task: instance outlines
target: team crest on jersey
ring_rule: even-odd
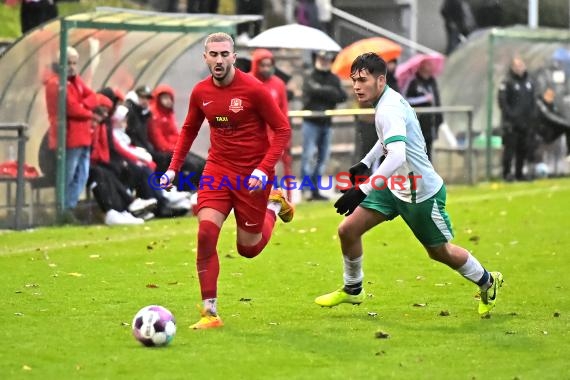
[[[243,110],[242,100],[238,98],[232,98],[230,102],[229,110],[235,112],[233,113],[237,113]]]

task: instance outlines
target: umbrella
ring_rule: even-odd
[[[268,29],[255,37],[248,42],[248,47],[280,48],[303,49],[311,50],[340,51],[341,47],[330,37],[325,33],[318,29],[298,24],[289,24]]]
[[[331,71],[340,77],[345,79],[349,78],[351,66],[355,58],[364,53],[375,52],[387,62],[398,58],[401,54],[402,50],[401,46],[388,39],[381,37],[370,37],[372,38],[361,39],[342,49],[336,58],[332,66]]]
[[[433,76],[436,77],[442,73],[446,57],[439,53],[432,53],[430,54],[418,54],[412,57],[404,63],[398,65],[395,75],[397,79],[400,89],[405,89],[409,83],[414,77],[421,64],[426,61],[431,62],[433,70]]]

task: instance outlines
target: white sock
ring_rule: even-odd
[[[362,281],[364,276],[362,268],[362,261],[363,255],[355,259],[351,259],[346,256],[343,256],[344,264],[344,268],[343,279],[345,285],[351,285],[363,282]]]
[[[468,258],[465,264],[456,270],[461,274],[461,275],[476,284],[483,288],[486,286],[488,287],[490,277],[487,272],[475,257],[469,254]],[[484,283],[479,283],[483,280]]]
[[[215,315],[217,315],[217,298],[211,298],[203,300],[204,309],[208,310],[211,313]]]
[[[277,216],[281,210],[281,202],[269,201],[267,205],[267,209],[274,211],[274,212]]]

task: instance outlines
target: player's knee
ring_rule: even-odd
[[[449,251],[445,245],[439,245],[441,246],[430,247],[426,247],[427,252],[429,256],[431,259],[436,261],[445,263],[447,262],[450,255]]]
[[[348,224],[343,222],[339,226],[337,232],[339,237],[342,241],[346,241],[354,239],[359,237],[360,236],[356,236],[356,233],[352,227]]]
[[[257,256],[261,251],[258,244],[251,246],[246,246],[238,244],[237,247],[238,252],[240,256],[247,258],[253,258]]]
[[[220,228],[213,223],[208,221],[202,221],[199,225],[197,237],[198,243],[198,256],[209,256],[216,253],[216,247],[218,239]]]

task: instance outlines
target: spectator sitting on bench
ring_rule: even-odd
[[[157,202],[155,198],[146,199],[134,198],[119,178],[119,173],[111,165],[109,141],[110,122],[109,113],[113,106],[113,102],[103,94],[97,94],[99,106],[94,110],[104,118],[102,122],[94,124],[93,140],[88,185],[100,209],[105,213],[104,221],[106,225],[143,224],[145,219],[155,216],[149,211],[156,207]]]
[[[126,182],[129,187],[135,189],[137,196],[144,199],[156,198],[158,205],[156,212],[157,216],[176,216],[186,214],[191,207],[190,200],[190,193],[186,192],[170,191],[168,192],[159,187],[157,182],[154,187],[149,179],[154,177],[159,178],[159,176],[155,176],[156,164],[152,159],[151,154],[143,148],[133,145],[129,137],[126,132],[126,119],[129,109],[122,105],[119,105],[111,119],[113,127],[113,147],[115,155],[115,160],[121,160],[124,167],[122,179]]]

